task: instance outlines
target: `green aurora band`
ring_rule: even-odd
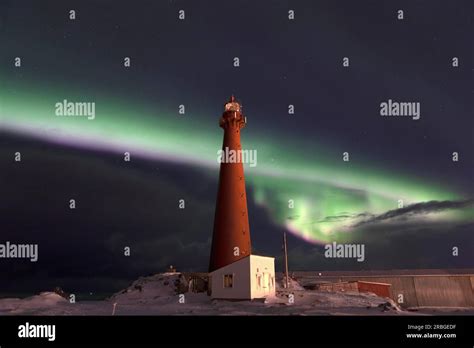
[[[249,129],[242,136],[243,148],[257,150],[258,162],[256,167],[246,166],[246,181],[251,186],[256,203],[266,208],[275,223],[285,226],[297,236],[316,244],[334,241],[349,241],[359,214],[365,213],[377,215],[399,207],[399,200],[403,201],[404,206],[421,202],[465,199],[462,194],[428,181],[389,172],[359,161],[343,162],[341,153],[328,150],[313,140],[291,140],[282,136],[271,137],[251,131],[253,119],[257,122],[258,115],[249,115]],[[214,178],[217,174],[217,151],[222,145],[222,133],[216,124],[222,109],[196,111],[190,116],[178,115],[177,108],[150,105],[111,97],[99,97],[95,94],[61,89],[48,90],[31,84],[9,83],[8,88],[0,89],[0,129],[15,133],[24,134],[62,144],[70,144],[87,148],[104,149],[122,154],[127,151],[137,156],[199,166]],[[65,99],[72,101],[96,101],[96,118],[90,121],[85,117],[59,117],[55,115],[55,104]],[[446,211],[418,216],[418,220],[459,220],[472,219],[474,213],[472,207],[461,211]],[[208,116],[215,114],[215,122],[210,122]],[[294,207],[290,208],[289,200],[294,201]]]

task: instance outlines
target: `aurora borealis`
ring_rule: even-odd
[[[450,232],[459,240],[471,242],[474,216],[472,179],[473,169],[472,106],[466,74],[469,55],[468,17],[458,21],[459,27],[439,28],[439,17],[459,15],[435,4],[428,17],[419,4],[406,5],[410,15],[404,24],[392,22],[391,9],[372,2],[368,24],[361,20],[365,12],[347,3],[346,10],[355,14],[341,22],[341,13],[327,1],[311,9],[308,1],[296,2],[297,22],[288,24],[285,14],[290,5],[285,1],[256,5],[247,0],[232,8],[233,17],[245,18],[245,28],[229,26],[226,19],[228,4],[213,2],[207,11],[188,1],[149,3],[130,9],[126,4],[107,1],[95,6],[89,1],[67,4],[48,0],[49,5],[33,5],[31,1],[7,2],[0,6],[0,39],[0,131],[3,136],[2,167],[13,181],[18,173],[11,166],[17,142],[31,141],[36,151],[47,153],[77,164],[84,172],[102,154],[115,166],[130,151],[131,164],[115,169],[119,178],[132,177],[152,190],[154,171],[134,168],[136,162],[173,168],[166,182],[177,193],[162,194],[170,199],[157,198],[162,206],[147,209],[169,210],[175,208],[179,195],[191,195],[186,186],[208,186],[212,188],[199,212],[186,211],[196,226],[207,226],[212,221],[214,193],[217,177],[217,152],[222,144],[222,133],[217,123],[225,101],[233,92],[241,102],[249,123],[242,133],[243,148],[258,150],[258,166],[245,168],[249,205],[259,208],[250,224],[251,231],[263,226],[269,230],[256,232],[255,247],[278,255],[282,230],[289,230],[294,237],[293,260],[295,267],[322,267],[312,259],[323,243],[358,241],[380,243],[396,248],[379,267],[397,267],[404,240],[431,240],[442,251]],[[389,98],[421,101],[421,119],[384,119],[377,114],[380,102]],[[96,103],[95,119],[54,115],[54,105],[64,99]],[[204,256],[210,231],[183,231],[176,242],[183,250],[197,243]],[[55,190],[55,180],[31,168],[39,187],[22,190],[23,197],[47,189]],[[166,236],[182,218],[169,215],[154,234]],[[427,267],[430,262],[413,252],[413,262],[404,260],[403,266]],[[125,230],[111,236],[98,227],[110,243],[123,239],[131,241]],[[449,58],[456,53],[467,64],[453,70]],[[92,195],[91,183],[82,181],[70,189],[80,195],[82,185]],[[74,22],[66,19],[69,7],[77,7],[78,17]],[[184,6],[188,18],[181,24],[174,14]],[[351,56],[351,67],[344,70],[340,62],[342,57]],[[171,247],[157,241],[153,249],[158,253]],[[102,207],[89,208],[93,216],[101,216]],[[125,69],[121,61],[130,55],[131,67]],[[231,66],[234,56],[240,57],[241,67]],[[14,57],[22,57],[22,67],[14,67]],[[461,162],[453,163],[452,152],[460,153]],[[156,265],[165,265],[173,260],[164,256]],[[30,160],[29,152],[22,152],[22,164]],[[112,165],[104,166],[104,172],[113,177]],[[288,114],[288,104],[295,104],[295,115]],[[7,197],[2,206],[13,214]],[[178,114],[179,104],[185,106],[185,115]],[[349,162],[343,162],[344,151],[350,154]],[[41,163],[40,156],[35,152],[35,163]],[[141,210],[139,199],[132,209]],[[12,182],[11,187],[21,187],[21,182]],[[465,257],[461,265],[472,266]],[[447,259],[441,256],[438,268]],[[97,224],[108,227],[106,220]],[[87,228],[94,229],[92,219]],[[265,27],[258,19],[265,18]],[[379,32],[372,29],[377,23]]]
[[[350,230],[350,226],[327,218],[342,215],[350,216],[362,213],[379,214],[398,208],[398,201],[402,199],[404,206],[421,202],[467,199],[462,194],[446,186],[428,183],[401,173],[386,176],[383,171],[367,166],[346,171],[338,159],[329,160],[319,153],[314,161],[308,161],[302,151],[298,151],[297,146],[282,146],[277,139],[268,138],[265,142],[245,137],[245,147],[258,150],[259,160],[257,168],[246,167],[247,181],[254,189],[256,202],[270,209],[272,218],[276,222],[287,226],[292,232],[308,241],[327,242],[340,239],[344,235],[341,230]],[[112,151],[121,153],[126,152],[147,158],[190,164],[207,169],[217,170],[216,149],[220,148],[221,133],[215,130],[215,122],[199,125],[199,132],[195,132],[199,117],[183,122],[166,122],[137,106],[98,102],[99,108],[97,121],[91,122],[83,118],[72,119],[55,117],[52,107],[59,93],[50,92],[45,95],[36,95],[37,100],[23,105],[19,100],[29,98],[21,95],[15,99],[13,95],[4,95],[3,113],[8,116],[3,119],[2,126],[5,129],[65,145],[74,145]],[[180,117],[170,110],[162,110],[157,115],[170,115],[168,119]],[[429,218],[447,219],[456,217],[452,214],[435,214]],[[288,200],[295,201],[294,208],[288,208]]]

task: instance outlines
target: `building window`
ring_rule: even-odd
[[[224,284],[224,288],[232,288],[233,286],[233,274],[225,274],[223,277]]]

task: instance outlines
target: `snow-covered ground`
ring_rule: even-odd
[[[416,311],[402,311],[392,300],[367,293],[333,293],[305,290],[294,283],[294,289],[289,290],[278,288],[276,297],[262,301],[237,301],[213,300],[205,293],[197,293],[187,292],[183,294],[184,298],[180,295],[187,284],[183,276],[179,273],[164,273],[138,279],[126,289],[102,301],[84,301],[72,303],[53,292],[44,292],[39,295],[24,299],[0,299],[0,315],[113,315],[144,315],[415,315],[438,314],[473,314],[474,310],[467,312],[463,309],[420,309]]]

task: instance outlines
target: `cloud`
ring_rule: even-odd
[[[351,219],[361,218],[374,215],[368,213],[350,214],[346,213],[344,214],[336,215],[332,216],[328,216],[322,219],[317,221],[318,222],[336,222],[343,221]]]
[[[359,227],[363,225],[371,224],[399,218],[408,218],[417,215],[421,215],[431,213],[435,213],[447,210],[459,209],[463,209],[474,205],[474,199],[468,199],[470,200],[454,201],[432,201],[416,203],[402,208],[391,210],[379,215],[375,215],[365,220],[356,223],[351,227]]]

